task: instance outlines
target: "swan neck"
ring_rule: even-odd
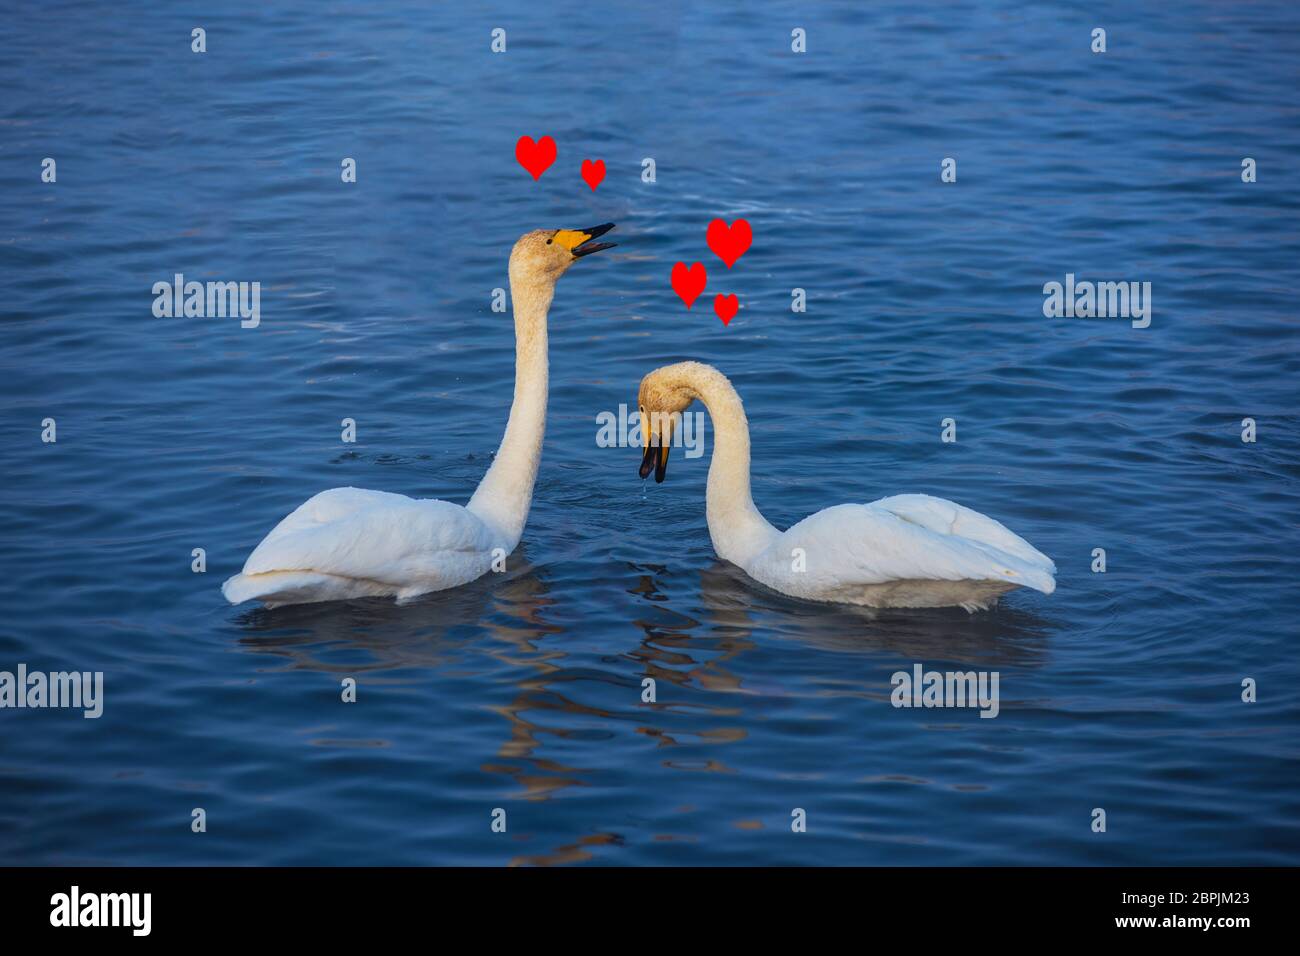
[[[698,374],[687,389],[708,408],[714,431],[714,448],[707,481],[706,508],[708,526],[716,553],[722,558],[743,567],[753,557],[767,547],[778,532],[760,513],[753,502],[750,483],[751,450],[749,426],[740,397],[731,384],[722,374],[710,369],[708,374]]]
[[[512,268],[510,280],[516,339],[516,370],[513,400],[504,436],[492,464],[466,507],[499,533],[499,545],[509,552],[518,544],[527,520],[543,445],[548,391],[548,358],[547,317],[554,291],[554,281],[539,280],[535,281],[520,280]]]

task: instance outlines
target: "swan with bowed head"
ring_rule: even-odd
[[[802,599],[877,607],[905,608],[959,606],[971,611],[992,607],[1005,592],[1024,586],[1050,595],[1055,588],[1053,561],[994,519],[950,501],[923,494],[896,495],[865,504],[841,504],[814,513],[783,532],[772,526],[756,508],[750,491],[750,432],[742,401],[729,380],[714,367],[696,362],[684,362],[656,369],[642,378],[638,398],[644,454],[639,473],[644,480],[653,470],[657,483],[665,479],[675,420],[697,399],[705,405],[713,422],[714,448],[706,485],[706,518],[715,553],[771,589]]]

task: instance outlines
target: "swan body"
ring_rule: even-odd
[[[642,381],[639,398],[645,454],[640,473],[645,478],[654,467],[657,482],[664,480],[674,417],[698,397],[706,406],[714,423],[714,447],[706,493],[707,520],[715,552],[759,582],[779,592],[803,599],[878,607],[927,607],[960,606],[970,611],[993,606],[1003,593],[1022,586],[1050,594],[1055,590],[1055,563],[999,522],[954,502],[923,494],[902,494],[863,504],[842,504],[819,511],[782,532],[770,524],[754,506],[750,490],[750,443],[748,423],[738,393],[722,373],[703,363],[687,362],[656,369]]]
[[[507,535],[462,506],[438,499],[415,499],[393,493],[347,487],[318,493],[278,523],[248,558],[241,573],[226,581],[222,591],[233,604],[255,598],[274,605],[392,594],[400,600],[470,582],[490,570],[495,547],[502,557],[514,548]]]
[[[241,572],[223,583],[223,595],[233,604],[256,599],[269,606],[391,595],[400,601],[474,581],[494,567],[504,568],[504,559],[519,544],[527,518],[542,448],[548,391],[547,316],[557,279],[579,258],[612,245],[590,241],[613,228],[607,224],[585,230],[536,230],[519,239],[511,253],[509,270],[516,329],[516,381],[509,422],[494,461],[467,505],[350,487],[329,489],[314,496],[281,520],[251,553]]]

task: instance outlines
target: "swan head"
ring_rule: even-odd
[[[554,282],[580,258],[617,245],[606,242],[593,241],[616,227],[612,222],[582,229],[539,229],[527,233],[517,241],[511,253],[509,267],[512,280]]]
[[[709,367],[693,362],[684,362],[659,368],[647,374],[641,381],[638,396],[638,408],[640,416],[644,455],[639,470],[639,475],[643,480],[654,470],[656,483],[662,483],[665,477],[672,438],[684,412],[697,396],[691,383],[696,372]]]

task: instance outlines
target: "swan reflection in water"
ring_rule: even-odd
[[[286,668],[362,677],[368,686],[425,684],[424,670],[472,675],[508,671],[514,692],[508,703],[490,707],[505,720],[503,738],[477,769],[511,778],[519,790],[501,798],[543,801],[570,788],[587,786],[608,768],[600,757],[635,731],[665,748],[664,765],[674,771],[728,773],[726,745],[747,739],[756,703],[762,699],[856,697],[889,702],[891,674],[916,662],[994,670],[1042,666],[1052,624],[1031,611],[1007,605],[975,617],[959,609],[892,611],[801,602],[755,584],[738,568],[720,560],[696,573],[675,573],[661,565],[624,564],[617,591],[628,604],[625,615],[637,630],[597,659],[565,648],[576,632],[552,620],[561,601],[552,595],[551,570],[528,565],[525,547],[522,564],[507,572],[403,605],[376,599],[251,610],[239,618],[244,649],[282,659]],[[599,832],[570,837],[552,850],[515,858],[512,862],[541,865],[582,861],[623,839],[619,833]],[[642,681],[656,680],[656,701],[642,702]],[[814,678],[788,660],[802,656],[819,671]],[[673,747],[708,754],[701,759],[675,759]],[[591,759],[573,765],[574,738]],[[564,762],[547,755],[550,740],[563,747]],[[610,685],[618,686],[621,704],[611,706]],[[843,659],[827,674],[826,653]],[[686,834],[660,834],[660,839],[692,839]]]

